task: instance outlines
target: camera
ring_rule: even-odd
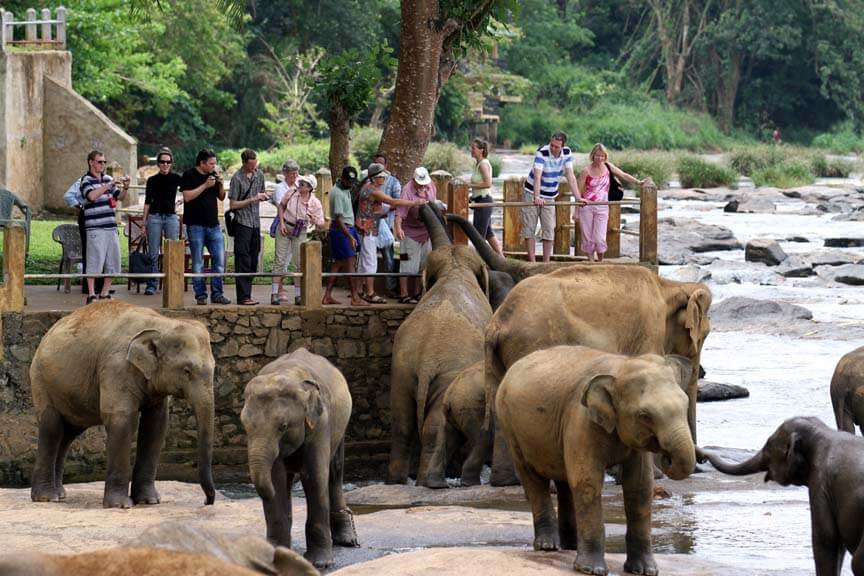
[[[303,219],[298,219],[294,225],[290,235],[293,237],[299,237],[306,229],[307,224],[307,220]]]
[[[215,179],[217,183],[221,182],[222,180],[218,173],[214,171],[215,172],[211,172],[209,176],[211,176]]]

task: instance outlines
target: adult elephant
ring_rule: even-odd
[[[391,419],[392,441],[387,483],[404,483],[408,478],[413,439],[419,434],[421,445],[417,484],[433,488],[447,488],[443,466],[432,466],[435,452],[445,450],[439,444],[444,435],[438,433],[445,425],[442,400],[445,391],[462,369],[483,359],[483,332],[492,314],[488,296],[489,277],[484,262],[471,247],[452,244],[438,215],[431,204],[420,208],[420,216],[429,230],[433,249],[428,257],[424,274],[425,294],[414,310],[397,331],[393,346],[391,377]]]
[[[830,393],[837,426],[838,429],[854,434],[856,424],[864,434],[864,345],[844,355],[838,363],[833,374],[830,387]]]
[[[630,355],[653,354],[675,354],[688,358],[693,365],[685,390],[689,399],[688,420],[694,442],[696,437],[695,409],[698,383],[698,369],[702,345],[710,330],[708,312],[711,302],[711,293],[703,283],[684,283],[664,279],[648,269],[633,265],[609,265],[591,264],[573,266],[529,277],[517,284],[489,322],[485,335],[485,353],[487,388],[487,411],[493,403],[497,387],[506,372],[515,362],[534,351],[558,345],[583,345],[603,351]],[[492,483],[498,485],[516,482],[512,467],[508,466],[506,450],[500,435],[496,434],[494,450]]]
[[[206,496],[206,504],[214,503],[215,491],[211,468],[214,416],[214,362],[207,328],[201,322],[163,317],[154,310],[116,301],[102,301],[79,309],[57,322],[44,336],[34,356],[30,370],[31,388],[39,427],[37,456],[32,478],[31,499],[38,502],[63,500],[65,496],[62,480],[65,456],[72,441],[88,427],[104,424],[107,437],[107,475],[102,506],[128,508],[134,503],[155,504],[161,500],[155,486],[157,466],[168,426],[168,396],[184,396],[193,408],[198,426],[198,478]],[[130,444],[137,425],[137,455],[131,477],[131,499],[129,492]]]

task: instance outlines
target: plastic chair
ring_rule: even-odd
[[[59,273],[64,274],[70,274],[77,263],[83,263],[82,250],[78,226],[75,224],[60,224],[53,229],[52,234],[52,239],[56,242],[60,243],[62,247],[62,256],[59,269]],[[59,291],[61,280],[65,282],[65,293],[70,293],[71,289],[71,279],[67,278],[65,280],[58,278],[57,289]]]
[[[143,215],[135,215],[129,214],[127,218],[127,223],[123,230],[128,239],[128,253],[132,254],[140,245],[146,241],[147,237],[146,229],[144,222]],[[147,280],[127,278],[127,290],[131,290],[133,282],[136,286],[136,292],[140,293],[140,286],[142,282],[146,283]]]
[[[25,230],[26,243],[25,248],[25,254],[29,254],[29,248],[31,224],[31,210],[28,204],[20,199],[7,189],[0,188],[0,228],[12,223],[17,223],[22,224]],[[25,219],[12,219],[12,211],[13,207],[17,207],[23,215]]]

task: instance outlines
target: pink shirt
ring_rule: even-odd
[[[419,217],[419,206],[397,206],[397,213],[401,220],[401,226],[406,236],[423,245],[429,238],[428,230],[423,222]],[[437,191],[434,182],[426,186],[418,186],[412,178],[402,189],[401,198],[404,200],[424,200],[433,201],[437,199]]]
[[[585,184],[586,189],[585,190],[584,199],[592,202],[607,201],[610,183],[609,180],[609,173],[608,171],[602,176],[598,177],[594,177],[589,174],[586,175]]]
[[[289,195],[284,212],[284,218],[287,223],[292,224],[296,223],[298,219],[303,219],[316,225],[321,225],[325,223],[322,205],[316,196],[312,193],[304,202],[299,191]]]

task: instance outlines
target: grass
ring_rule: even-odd
[[[790,158],[769,167],[756,170],[752,175],[752,178],[757,187],[770,186],[778,188],[791,188],[811,184],[815,181],[815,177],[812,171],[812,164],[807,159],[801,158]]]
[[[678,172],[682,188],[733,186],[737,181],[737,173],[725,165],[707,161],[697,156],[686,155],[678,158]]]
[[[641,179],[650,177],[659,188],[665,188],[669,181],[674,170],[675,160],[671,153],[663,151],[648,151],[628,150],[613,154],[612,162],[624,171]]]

